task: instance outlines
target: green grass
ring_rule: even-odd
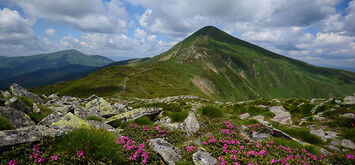
[[[220,107],[215,105],[211,105],[213,104],[205,106],[204,106],[199,109],[200,112],[204,115],[211,118],[217,118],[222,116],[223,114],[223,113]]]
[[[171,118],[173,122],[182,122],[187,118],[188,114],[186,111],[183,111],[179,112],[171,112],[168,114],[169,118]]]
[[[74,130],[64,137],[57,143],[56,147],[61,151],[67,152],[75,156],[78,150],[82,150],[87,157],[92,158],[92,160],[99,160],[109,164],[115,163],[113,164],[123,163],[128,158],[123,157],[123,149],[122,145],[115,143],[116,136],[108,131],[90,128],[80,128]]]
[[[302,145],[298,143],[295,141],[289,139],[281,138],[272,138],[272,141],[274,141],[276,145],[282,145],[289,148],[293,149],[297,148],[300,149],[304,148],[309,152],[313,154],[319,154],[319,149],[316,147],[312,145]]]
[[[103,122],[103,119],[97,116],[90,116],[85,119],[87,120],[92,120],[100,122]]]
[[[19,97],[19,100],[25,104],[25,105],[30,107],[31,109],[33,106],[33,101],[30,99],[24,96],[20,96],[22,97]]]
[[[309,129],[305,128],[295,128],[284,126],[278,125],[274,125],[275,127],[292,136],[303,141],[307,142],[311,144],[319,145],[323,144],[323,142],[320,137],[316,136],[312,134],[310,134]]]
[[[14,128],[10,122],[0,115],[0,131],[7,130],[9,130],[14,129]]]
[[[154,123],[150,120],[150,118],[146,116],[143,116],[134,120],[134,123],[136,123],[140,125],[150,125]]]
[[[54,112],[49,108],[49,107],[41,105],[38,105],[38,108],[40,108],[41,112],[37,113],[31,112],[32,113],[28,113],[29,117],[36,123],[38,123],[42,120],[47,116],[52,113]]]
[[[339,128],[346,127],[344,128],[349,128],[351,127],[354,122],[355,124],[355,120],[350,118],[338,117],[338,118],[332,121],[327,123],[328,126],[332,128],[341,127]]]
[[[355,142],[355,128],[353,127],[351,128],[342,128],[341,131],[341,137],[344,137],[342,138],[353,140],[351,141]]]

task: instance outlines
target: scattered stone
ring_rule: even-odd
[[[352,141],[347,139],[343,139],[341,142],[341,143],[343,147],[351,149],[355,149],[355,145]]]
[[[69,127],[48,127],[37,125],[38,126],[33,126],[25,127],[14,130],[0,131],[0,147],[6,146],[10,146],[24,143],[40,141],[41,140],[45,137],[53,137],[62,136],[66,134],[67,132],[71,130],[71,128]]]
[[[67,113],[59,110],[58,110],[56,111],[55,111],[51,114],[50,114],[43,119],[37,124],[40,125],[51,126],[53,123],[58,121]]]
[[[41,111],[41,109],[35,104],[37,103],[33,103],[32,112],[36,113],[40,113]]]
[[[157,139],[151,139],[151,141],[149,143],[150,148],[154,151],[158,153],[163,159],[165,163],[169,165],[173,165],[177,162],[182,159],[182,157],[179,149],[163,139],[159,138],[155,138]]]
[[[2,116],[9,121],[14,128],[17,128],[29,126],[34,126],[35,124],[30,118],[28,115],[19,110],[7,107],[0,107],[0,115]]]
[[[10,92],[6,91],[0,91],[1,95],[5,98],[8,98],[12,96]]]
[[[100,113],[100,116],[111,116],[120,113],[119,111],[113,109],[110,103],[108,103],[105,99],[101,98],[96,98],[90,101],[85,105],[86,109],[88,109],[92,111],[96,111]]]
[[[269,134],[256,132],[253,132],[252,135],[252,139],[256,141],[259,140],[263,140],[273,137]]]
[[[188,116],[185,120],[184,122],[186,126],[186,132],[188,136],[195,134],[199,129],[200,127],[199,123],[194,112],[190,111]]]
[[[324,103],[321,103],[317,105],[311,110],[312,115],[313,114],[314,114],[316,110],[320,107],[324,105]]]
[[[313,130],[310,130],[310,133],[314,135],[319,137],[325,142],[329,139],[334,139],[338,137],[336,132],[330,131],[325,131],[325,132],[321,129],[317,129]]]
[[[328,148],[334,151],[340,151],[340,149],[332,145],[329,145]]]
[[[73,104],[74,112],[75,116],[76,116],[82,119],[87,119],[87,118],[92,116],[96,116],[104,120],[105,119],[98,115],[100,113],[96,112],[96,113],[89,110],[87,110],[80,106],[74,105]]]
[[[252,119],[256,120],[262,124],[267,125],[269,125],[269,122],[265,120],[264,121],[264,116],[260,115],[256,115],[258,116],[254,116],[250,119]]]
[[[159,114],[162,110],[162,108],[138,108],[127,112],[118,114],[107,119],[105,123],[109,123],[116,120],[121,120],[128,121],[136,119],[140,117],[148,115]]]
[[[337,139],[333,139],[331,142],[331,145],[337,146],[341,146],[341,141]]]
[[[15,83],[14,83],[10,86],[10,90],[12,94],[12,95],[17,96],[23,96],[27,97],[32,100],[40,103],[44,103],[44,102],[39,96],[28,91],[24,88]]]
[[[250,116],[249,113],[245,113],[240,115],[239,114],[239,118],[243,120],[248,118]]]
[[[272,106],[274,107],[270,107],[270,111],[274,113],[275,115],[271,120],[278,122],[282,124],[292,124],[291,116],[289,112],[285,110],[283,106]]]
[[[344,98],[344,102],[341,104],[355,104],[355,96],[347,96]]]
[[[52,94],[47,97],[49,99],[58,99],[59,97],[57,93],[56,94]]]
[[[355,115],[352,113],[346,113],[342,115],[341,116],[341,117],[350,118],[355,118]]]
[[[326,156],[330,156],[331,154],[332,153],[323,148],[320,148],[319,151],[321,155]]]
[[[198,151],[193,154],[192,158],[195,165],[213,165],[217,164],[217,160],[213,157],[212,157],[210,153],[206,152],[204,149],[200,148],[199,147]]]

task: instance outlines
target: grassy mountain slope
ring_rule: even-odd
[[[306,98],[317,97],[342,96],[355,92],[355,74],[351,72],[340,70],[313,66],[306,63],[283,56],[277,54],[260,47],[238,39],[212,26],[208,26],[201,29],[173,47],[166,52],[147,60],[135,64],[130,66],[112,66],[91,74],[79,80],[61,83],[46,87],[36,89],[37,92],[49,93],[56,92],[64,94],[70,94],[78,96],[87,96],[93,94],[105,96],[148,97],[159,97],[183,94],[192,94],[222,100],[241,100],[258,98],[263,97],[269,98],[278,97],[286,98],[293,97],[302,97]]]
[[[107,65],[113,61],[105,57],[101,56],[94,55],[96,56],[89,56],[82,53],[76,50],[63,50],[65,51],[60,51],[52,53],[35,55],[31,56],[12,57],[8,57],[0,56],[0,79],[4,79],[16,76],[21,75],[40,70],[49,69],[54,69],[63,68],[63,66],[67,66],[77,65],[89,67],[99,67]]]

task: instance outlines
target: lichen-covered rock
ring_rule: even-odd
[[[206,152],[204,149],[200,148],[199,147],[198,151],[193,154],[192,158],[195,165],[213,165],[217,164],[217,160],[213,157],[212,157],[210,153]]]
[[[52,123],[56,122],[62,118],[66,113],[65,111],[65,113],[62,111],[58,111],[60,110],[56,111],[55,111],[51,114],[47,116],[43,119],[37,124],[40,125],[51,126],[52,124]]]
[[[34,126],[35,124],[30,118],[28,115],[19,110],[7,107],[0,107],[0,115],[2,116],[10,122],[14,128],[19,128],[29,126]]]
[[[252,135],[252,139],[256,141],[259,140],[263,140],[273,137],[269,134],[256,132],[253,132]]]
[[[105,99],[101,98],[97,98],[88,102],[85,106],[87,109],[91,109],[93,111],[98,111],[100,114],[100,116],[114,115],[119,113],[119,111],[112,108],[111,104],[106,101]]]
[[[275,115],[271,120],[278,122],[282,124],[292,124],[291,115],[288,111],[285,110],[283,106],[272,106],[274,107],[270,107],[270,111],[274,113]]]
[[[260,115],[256,115],[258,116],[254,116],[250,119],[252,119],[256,120],[262,124],[267,125],[269,125],[269,122],[265,120],[264,121],[264,116]]]
[[[10,92],[6,91],[0,91],[1,96],[5,98],[8,98],[12,96]]]
[[[172,120],[167,116],[164,117],[160,119],[160,120],[155,123],[157,123],[167,128],[172,131],[175,130],[179,130],[186,131],[185,126],[183,123],[176,122],[172,123]]]
[[[85,122],[86,122],[97,129],[103,129],[113,133],[118,136],[122,136],[118,133],[120,132],[118,131],[113,127],[109,125],[98,121],[92,120],[85,120]]]
[[[325,132],[321,129],[313,129],[315,130],[310,130],[310,133],[319,137],[325,142],[329,139],[334,139],[338,137],[336,132],[330,131],[325,131]]]
[[[99,112],[94,112],[83,108],[83,107],[75,105],[73,105],[74,111],[75,116],[76,116],[82,119],[87,119],[87,118],[92,116],[96,116],[103,119],[105,119],[100,116],[99,117]]]
[[[58,99],[59,98],[58,94],[52,94],[47,97],[49,99]]]
[[[160,138],[155,138],[157,139],[151,139],[151,141],[149,143],[150,148],[154,151],[158,153],[163,159],[165,163],[169,165],[173,165],[177,162],[182,159],[181,153],[179,149],[171,144],[165,140]]]
[[[12,94],[12,95],[17,96],[23,96],[27,97],[33,101],[39,102],[40,103],[44,103],[44,102],[39,96],[28,91],[24,88],[15,83],[10,86],[10,90]]]
[[[0,131],[0,147],[6,146],[10,146],[24,143],[40,141],[41,140],[45,137],[53,137],[62,136],[66,134],[67,132],[71,130],[71,127],[47,127],[39,125],[35,126],[33,126],[25,127],[14,130],[12,130]]]
[[[188,116],[185,120],[184,122],[186,127],[186,132],[188,136],[192,135],[197,132],[200,128],[200,125],[198,121],[194,112],[190,111]]]
[[[160,108],[138,108],[127,112],[118,114],[107,119],[105,123],[108,123],[117,120],[123,120],[127,121],[136,119],[143,116],[149,115],[156,114],[162,111],[162,109]]]
[[[59,120],[51,124],[54,126],[61,126],[59,127],[71,126],[73,128],[85,127],[89,127],[90,125],[86,122],[78,117],[77,117],[73,114],[70,112],[65,115]]]

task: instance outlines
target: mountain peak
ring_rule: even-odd
[[[223,31],[214,26],[206,26],[202,28],[193,34],[197,35],[209,35],[214,33],[223,32]]]

